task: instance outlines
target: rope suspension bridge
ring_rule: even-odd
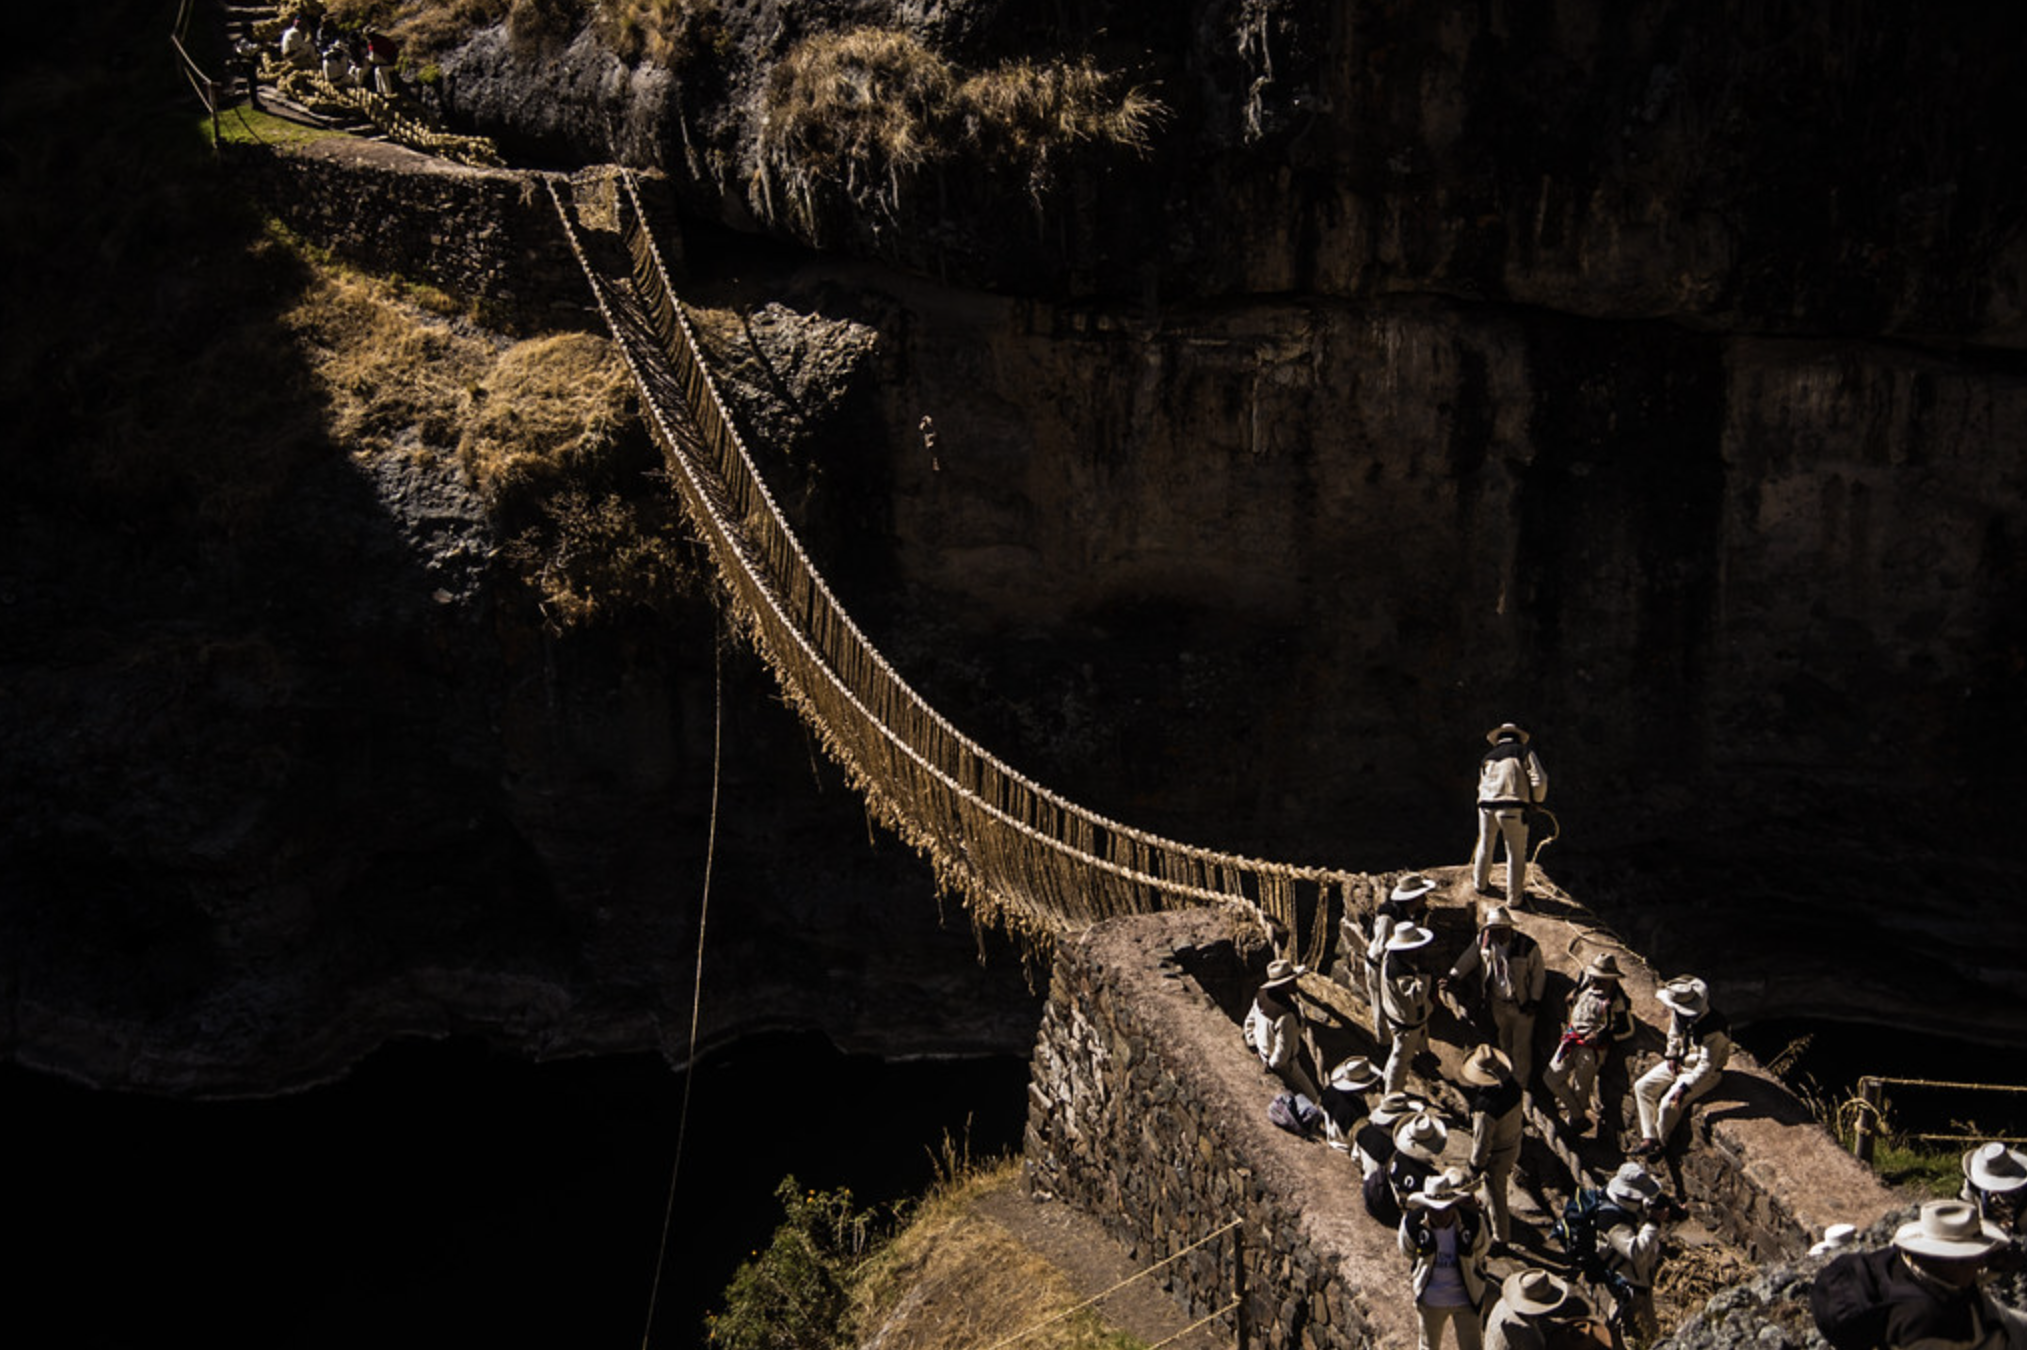
[[[1357,874],[1262,860],[1188,845],[1126,826],[1066,800],[1015,771],[952,725],[907,684],[854,623],[805,552],[767,488],[723,403],[657,244],[630,171],[599,179],[544,177],[558,217],[641,397],[642,417],[666,459],[686,510],[713,559],[733,617],[772,669],[784,692],[864,800],[873,819],[928,858],[941,890],[958,896],[974,916],[1039,946],[1111,916],[1204,904],[1237,907],[1265,921],[1288,956],[1316,967],[1324,962]]]

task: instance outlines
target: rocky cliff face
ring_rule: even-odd
[[[930,699],[1017,767],[1112,816],[1204,844],[1373,871],[1462,860],[1479,733],[1508,716],[1537,728],[1565,832],[1543,862],[1663,964],[1698,967],[1743,1015],[1901,1016],[2017,1041],[2027,975],[2003,827],[2022,740],[2023,463],[2019,86],[1999,79],[1999,19],[1980,7],[1354,3],[1218,0],[1186,7],[721,3],[719,29],[667,68],[620,59],[587,33],[531,44],[488,32],[445,61],[445,110],[542,162],[619,158],[669,172],[695,301],[724,313],[719,350],[741,412],[848,605]],[[454,485],[337,467],[295,477],[263,534],[151,545],[23,498],[5,582],[23,655],[8,665],[5,1040],[16,1059],[102,1082],[226,1094],[316,1081],[389,1034],[482,1030],[541,1054],[683,1042],[714,784],[713,626],[706,605],[598,639],[554,640],[488,585],[489,539]],[[786,1021],[894,1053],[1022,1047],[1037,1006],[1005,952],[980,973],[961,916],[940,927],[926,874],[865,824],[749,662],[731,661],[710,960],[740,991],[708,1016],[706,1039]],[[1073,156],[1045,193],[1010,192],[989,162],[824,188],[822,245],[755,188],[758,91],[799,40],[865,22],[901,29],[963,67],[1085,54],[1169,106],[1150,155]]]

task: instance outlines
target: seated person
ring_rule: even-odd
[[[1318,1103],[1324,1114],[1327,1141],[1334,1148],[1348,1152],[1358,1132],[1369,1117],[1365,1096],[1381,1083],[1381,1076],[1365,1056],[1354,1055],[1344,1060],[1332,1069]]]
[[[1707,986],[1702,979],[1685,975],[1662,984],[1656,995],[1671,1017],[1663,1059],[1639,1078],[1633,1088],[1642,1138],[1628,1149],[1629,1156],[1645,1159],[1659,1154],[1690,1106],[1719,1083],[1731,1051],[1728,1020],[1711,1008]]]
[[[1267,977],[1258,990],[1244,1025],[1245,1040],[1256,1050],[1265,1066],[1283,1080],[1290,1090],[1316,1102],[1321,1095],[1299,1059],[1303,1041],[1301,1018],[1295,1004],[1301,970],[1288,960],[1276,959],[1268,965]]]

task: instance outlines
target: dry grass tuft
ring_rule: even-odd
[[[282,321],[302,346],[327,405],[329,433],[359,456],[399,454],[458,465],[498,529],[511,540],[505,556],[535,593],[548,623],[560,631],[638,608],[662,608],[694,590],[697,576],[668,487],[650,475],[654,457],[634,418],[632,385],[609,341],[581,333],[550,334],[505,346],[444,312],[450,302],[439,293],[363,276],[326,263],[313,266],[302,296]]]
[[[868,1262],[857,1282],[854,1320],[862,1344],[876,1339],[884,1350],[936,1350],[955,1345],[992,1345],[1062,1313],[1081,1301],[1060,1270],[1010,1236],[1004,1228],[973,1211],[978,1197],[1017,1184],[1019,1161],[1009,1160],[947,1179],[922,1201],[909,1225]],[[1095,1315],[1083,1310],[1021,1339],[1022,1350],[1122,1350],[1139,1342],[1105,1330]]]
[[[846,205],[897,214],[920,175],[958,160],[980,163],[990,175],[1016,178],[1037,202],[1052,188],[1069,157],[1098,150],[1144,154],[1165,109],[1141,88],[1119,90],[1118,81],[1089,62],[1045,64],[1018,60],[986,72],[965,74],[903,31],[863,28],[803,40],[772,70],[764,96],[759,148],[759,209],[764,217],[820,234],[827,210]]]

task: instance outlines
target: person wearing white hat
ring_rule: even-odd
[[[1549,1326],[1576,1322],[1589,1317],[1589,1305],[1570,1283],[1541,1268],[1526,1268],[1507,1275],[1500,1288],[1500,1294],[1486,1321],[1482,1350],[1547,1350]]]
[[[1439,983],[1440,988],[1476,974],[1479,990],[1492,1021],[1496,1043],[1512,1065],[1515,1078],[1523,1085],[1532,1081],[1534,1032],[1537,1011],[1546,989],[1546,963],[1537,941],[1515,928],[1510,910],[1504,905],[1493,905],[1483,914],[1477,939],[1462,953]]]
[[[1315,1102],[1320,1094],[1300,1058],[1304,1041],[1301,1017],[1295,1002],[1301,969],[1289,961],[1277,958],[1269,963],[1266,978],[1258,990],[1244,1025],[1245,1041],[1255,1049],[1264,1065],[1291,1089]]]
[[[1504,1052],[1490,1045],[1480,1045],[1465,1059],[1458,1074],[1465,1086],[1472,1127],[1471,1169],[1482,1179],[1495,1242],[1503,1246],[1510,1240],[1509,1183],[1521,1150],[1524,1131],[1523,1091]]]
[[[1642,1138],[1627,1151],[1632,1157],[1645,1158],[1657,1155],[1693,1103],[1718,1085],[1729,1059],[1731,1047],[1728,1019],[1711,1007],[1707,984],[1695,976],[1681,976],[1663,983],[1656,994],[1670,1016],[1663,1058],[1636,1081],[1633,1090]]]
[[[1980,1145],[1963,1154],[1962,1165],[1965,1181],[1960,1198],[1976,1205],[1983,1219],[2010,1233],[2019,1234],[2027,1227],[2027,1153],[1994,1140]]]
[[[1390,932],[1378,974],[1378,992],[1380,1043],[1390,1049],[1384,1071],[1384,1089],[1389,1092],[1402,1090],[1414,1059],[1428,1047],[1428,1023],[1432,1008],[1432,982],[1420,967],[1420,954],[1434,939],[1432,930],[1413,923],[1402,923]]]
[[[1615,1045],[1630,1038],[1634,1031],[1629,1002],[1622,986],[1622,973],[1611,953],[1603,952],[1593,958],[1568,997],[1566,1017],[1558,1045],[1543,1074],[1543,1080],[1562,1106],[1571,1131],[1579,1135],[1589,1129],[1592,1092],[1605,1060]],[[1606,1119],[1617,1117],[1617,1103],[1606,1102]]]
[[[1344,1059],[1331,1070],[1317,1103],[1324,1114],[1327,1143],[1340,1151],[1349,1151],[1358,1132],[1369,1117],[1365,1095],[1381,1084],[1381,1074],[1365,1056],[1355,1055]]]
[[[1408,1201],[1442,1170],[1441,1156],[1448,1142],[1448,1129],[1441,1118],[1426,1108],[1395,1123],[1393,1139],[1394,1150],[1382,1174],[1366,1178],[1363,1196],[1368,1212],[1389,1226],[1397,1225]]]
[[[1396,1151],[1394,1134],[1401,1121],[1427,1110],[1427,1103],[1406,1093],[1394,1092],[1382,1095],[1372,1108],[1369,1118],[1353,1137],[1353,1152],[1360,1164],[1363,1177],[1369,1178],[1376,1172],[1383,1172],[1391,1162]]]
[[[1662,1237],[1658,1220],[1667,1209],[1659,1183],[1637,1161],[1627,1161],[1607,1182],[1605,1190],[1615,1213],[1601,1231],[1605,1266],[1616,1278],[1606,1287],[1612,1303],[1612,1320],[1651,1341],[1658,1330],[1652,1288],[1662,1254]]]
[[[1477,795],[1479,831],[1473,858],[1474,887],[1482,894],[1491,895],[1490,876],[1497,845],[1503,841],[1507,862],[1505,900],[1515,910],[1524,907],[1527,866],[1528,808],[1545,800],[1549,779],[1530,743],[1529,733],[1509,721],[1486,733],[1491,748],[1481,758]]]
[[[1917,1218],[1896,1228],[1891,1247],[1875,1251],[1849,1251],[1836,1256],[1817,1273],[1810,1289],[1810,1304],[1819,1332],[1837,1350],[2018,1350],[2027,1343],[2027,1313],[2000,1303],[1978,1281],[1995,1253],[2007,1244],[2006,1234],[1996,1226],[1980,1219],[1974,1204],[1961,1200],[1935,1200],[1922,1205]]]
[[[1372,935],[1365,945],[1366,993],[1373,1015],[1375,1036],[1382,1048],[1388,1043],[1380,1008],[1380,971],[1389,938],[1396,927],[1409,924],[1426,927],[1431,894],[1437,889],[1438,882],[1421,874],[1411,873],[1400,878],[1392,887],[1389,897],[1375,908],[1372,920]]]
[[[1485,1262],[1490,1242],[1489,1228],[1480,1215],[1462,1171],[1452,1169],[1432,1177],[1420,1191],[1408,1197],[1398,1231],[1400,1248],[1413,1262],[1411,1281],[1420,1323],[1419,1350],[1434,1350],[1442,1340],[1444,1326],[1451,1327],[1458,1350],[1481,1350],[1480,1311],[1486,1292]]]

